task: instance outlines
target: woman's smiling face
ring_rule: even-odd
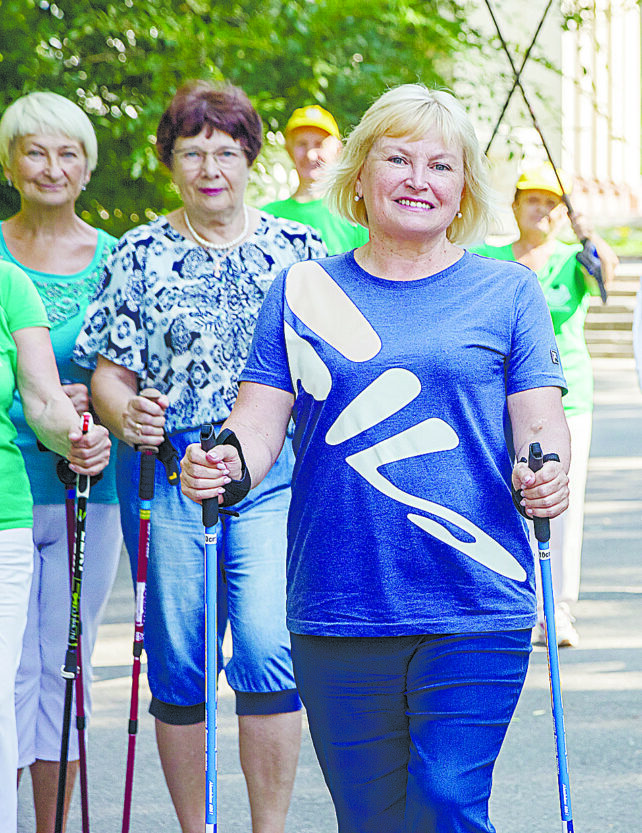
[[[387,237],[392,241],[408,241],[429,238],[433,240],[444,237],[459,208],[465,185],[463,150],[458,144],[448,145],[436,134],[419,140],[383,136],[374,143],[361,170],[357,183],[357,192],[364,200],[371,236]]]
[[[191,217],[196,216],[205,220],[209,215],[223,219],[234,216],[242,207],[250,169],[246,155],[239,141],[218,130],[209,131],[204,128],[198,135],[191,137],[178,137],[173,150],[174,163],[172,169],[173,179],[179,190],[185,207]]]
[[[23,200],[49,207],[75,202],[85,184],[89,181],[90,175],[83,146],[78,140],[63,136],[40,134],[29,134],[19,138],[13,153],[11,163],[6,170]]]

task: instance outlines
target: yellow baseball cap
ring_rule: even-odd
[[[572,187],[572,180],[567,174],[559,169],[557,169],[560,179],[564,189],[563,192],[554,170],[550,163],[545,163],[540,166],[528,169],[523,172],[517,181],[516,186],[516,190],[541,190],[553,193],[559,197],[563,197],[563,193],[570,194]]]
[[[338,126],[332,114],[318,105],[314,105],[306,107],[298,108],[292,114],[285,127],[285,137],[293,130],[302,127],[316,127],[339,139],[341,138]]]

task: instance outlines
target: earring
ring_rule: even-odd
[[[86,184],[83,184],[81,189],[82,191],[86,191],[87,187]]]
[[[357,202],[361,200],[361,196],[359,194],[355,194],[354,199],[355,202]]]
[[[12,181],[8,176],[7,179],[7,183],[9,187],[13,187],[13,185]]]
[[[462,218],[463,215],[461,211],[458,211],[455,216],[457,217],[455,218]]]

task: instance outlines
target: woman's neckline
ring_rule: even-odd
[[[414,277],[409,278],[405,277],[392,277],[382,274],[383,269],[379,267],[376,271],[372,271],[366,264],[360,263],[357,254],[361,249],[355,249],[352,253],[353,261],[359,269],[373,278],[391,283],[411,284],[417,281],[428,280],[442,274],[462,260],[466,253],[464,249],[453,246],[453,249],[449,251],[452,256],[444,259],[444,265],[439,264],[438,268],[427,267],[428,271],[421,272]],[[417,268],[412,271],[419,271]]]
[[[27,265],[14,256],[7,243],[3,228],[6,221],[0,222],[0,239],[3,250],[11,261],[29,274],[45,278],[51,278],[69,280],[81,278],[92,272],[97,266],[104,250],[103,239],[107,234],[101,229],[95,228],[97,236],[94,252],[91,259],[87,265],[81,269],[70,273],[47,271],[37,269]]]
[[[349,261],[354,268],[374,282],[379,282],[384,286],[398,288],[418,286],[424,285],[435,281],[447,274],[457,271],[462,267],[466,258],[471,255],[464,249],[460,249],[461,253],[459,257],[451,262],[447,265],[433,272],[407,280],[391,278],[374,274],[366,269],[360,264],[355,256],[356,249],[345,253]]]

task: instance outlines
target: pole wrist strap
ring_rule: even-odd
[[[251,489],[251,477],[246,465],[241,445],[234,432],[228,429],[223,429],[223,431],[218,435],[216,445],[232,445],[238,452],[242,468],[242,474],[240,480],[233,480],[225,486],[222,505],[224,507],[235,505],[245,498]]]

